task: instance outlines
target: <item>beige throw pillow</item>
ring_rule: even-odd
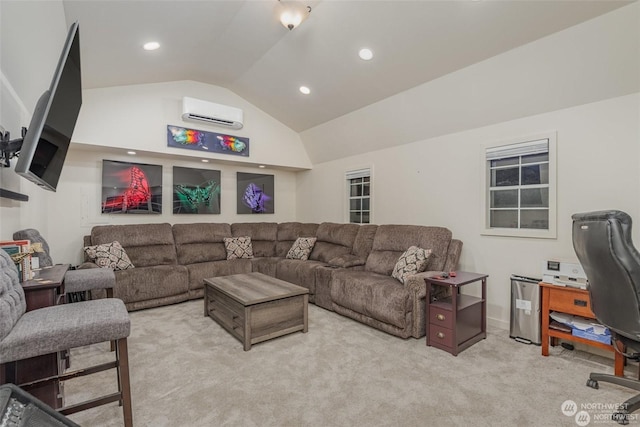
[[[425,270],[427,265],[428,259],[432,252],[430,248],[426,250],[415,246],[411,246],[400,256],[396,264],[392,273],[392,276],[404,284],[407,277],[421,272]]]
[[[316,237],[298,237],[288,252],[285,258],[290,259],[307,260],[314,246],[317,239]]]
[[[253,258],[253,254],[251,238],[248,236],[242,236],[244,237],[239,237],[223,238],[227,255],[227,260],[238,259],[249,259]]]
[[[109,268],[113,270],[126,270],[134,267],[124,249],[118,241],[111,242],[111,243],[85,247],[84,250],[90,260],[100,267],[103,268]]]

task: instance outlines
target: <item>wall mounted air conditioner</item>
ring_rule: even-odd
[[[188,97],[183,97],[183,110],[182,117],[184,121],[202,122],[234,129],[241,129],[243,126],[243,111],[237,108],[196,99]]]

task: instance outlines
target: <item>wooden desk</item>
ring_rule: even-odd
[[[26,310],[30,311],[58,304],[59,298],[64,292],[64,276],[69,268],[69,264],[61,264],[35,271],[34,279],[20,283],[25,291]],[[55,375],[65,369],[66,361],[59,352],[40,356],[0,365],[0,384],[9,383],[20,384]],[[56,382],[26,390],[31,394],[53,408],[63,407],[63,393],[62,388],[63,384]]]
[[[611,351],[614,351],[614,371],[616,376],[624,376],[624,370],[625,358],[619,352],[615,351],[612,345],[599,342],[575,336],[569,333],[554,329],[549,327],[550,321],[549,313],[552,311],[581,316],[586,318],[595,319],[595,315],[591,310],[591,306],[590,297],[588,291],[582,289],[569,287],[564,287],[542,282],[539,285],[542,291],[542,305],[541,314],[542,318],[541,331],[541,352],[543,356],[549,356],[549,344],[556,346],[558,339],[568,340]]]
[[[460,352],[486,337],[486,279],[489,275],[466,272],[457,272],[456,276],[445,279],[426,278],[426,325],[427,337],[426,342],[427,346],[433,346],[446,351],[455,356]],[[432,302],[431,291],[431,285],[451,287],[451,297]],[[462,286],[481,280],[482,289],[480,298],[459,293]]]

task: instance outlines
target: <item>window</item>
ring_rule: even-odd
[[[371,220],[371,170],[369,168],[346,172],[347,190],[348,219],[349,223],[368,224]]]
[[[549,136],[520,140],[519,142],[485,148],[483,158],[485,176],[483,180],[484,184],[485,201],[483,211],[485,226],[484,234],[555,238],[555,136]]]

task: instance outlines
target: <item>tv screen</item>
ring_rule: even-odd
[[[44,92],[38,101],[29,126],[23,141],[15,171],[40,186],[48,190],[56,191],[57,186],[82,102],[79,26],[76,21],[70,28],[63,48],[49,89]]]

